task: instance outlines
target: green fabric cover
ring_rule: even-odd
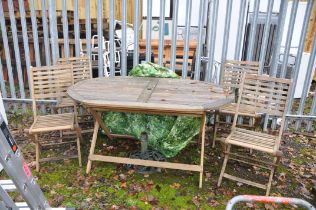
[[[112,133],[119,134],[131,135],[139,139],[142,132],[146,132],[148,135],[150,148],[154,150],[158,151],[168,158],[176,156],[190,141],[195,136],[200,132],[200,118],[196,117],[181,116],[175,117],[177,116],[148,115],[144,114],[132,113],[104,112],[102,115],[102,119],[110,129]],[[177,74],[167,68],[148,62],[137,65],[130,71],[129,76],[150,77],[174,78],[176,79],[180,78]]]

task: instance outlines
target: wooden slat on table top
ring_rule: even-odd
[[[68,89],[69,96],[75,100],[89,107],[98,107],[99,109],[116,110],[129,110],[134,111],[138,110],[145,112],[146,110],[152,112],[169,112],[200,113],[206,110],[213,109],[230,102],[233,100],[233,96],[226,93],[219,87],[205,82],[188,80],[176,79],[150,78],[140,77],[115,77],[111,78],[97,78],[81,81]]]

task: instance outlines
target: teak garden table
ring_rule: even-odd
[[[184,170],[200,172],[199,188],[202,188],[203,166],[205,135],[206,112],[217,108],[232,101],[233,97],[221,88],[213,84],[200,81],[176,79],[150,78],[144,77],[119,77],[103,78],[105,77],[85,80],[77,83],[68,89],[68,93],[71,98],[80,103],[88,109],[96,120],[94,128],[86,172],[90,173],[92,161],[99,161],[137,165]],[[109,139],[113,139],[115,135],[111,134],[105,123],[101,120],[101,113],[105,111],[126,112],[135,112],[149,114],[170,115],[177,116],[181,115],[201,117],[201,127],[200,132],[201,143],[200,164],[198,165],[157,161],[149,160],[135,159],[120,157],[100,155],[94,153],[99,128],[101,127]]]

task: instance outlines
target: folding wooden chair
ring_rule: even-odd
[[[33,139],[36,145],[36,170],[39,171],[39,163],[47,161],[64,159],[67,158],[78,158],[80,168],[82,165],[81,160],[80,141],[81,135],[76,116],[76,106],[74,106],[74,112],[68,113],[44,115],[41,116],[37,114],[37,106],[36,101],[40,99],[57,99],[67,96],[66,89],[73,84],[73,78],[72,73],[73,69],[71,64],[68,65],[60,65],[31,68],[32,95],[33,103],[32,102],[34,122],[29,130],[29,133]],[[65,156],[50,158],[46,158],[40,159],[40,149],[44,146],[53,146],[77,143],[77,150],[78,154],[70,157],[69,156]],[[39,139],[39,134],[56,131],[65,131],[70,130],[75,131],[76,135],[76,141],[64,142],[61,140],[60,141],[47,144],[43,141]]]
[[[274,78],[266,76],[244,74],[240,88],[240,93],[236,108],[231,132],[225,140],[226,149],[225,150],[225,156],[218,183],[220,187],[223,177],[246,184],[261,188],[266,190],[266,196],[270,193],[271,184],[274,173],[282,154],[279,150],[280,143],[283,131],[285,120],[286,108],[291,81],[287,79]],[[243,114],[241,107],[247,108],[250,112],[266,114],[270,116],[282,117],[282,121],[277,136],[255,131],[245,129],[237,126],[237,119],[240,114]],[[263,184],[253,181],[231,175],[225,172],[226,166],[229,159],[263,168],[270,170],[270,175],[267,184]],[[231,152],[231,146],[237,146],[262,152],[269,155],[269,161],[238,154],[238,150],[234,152]]]
[[[235,97],[238,97],[239,86],[240,86],[243,73],[252,74],[258,75],[259,69],[259,63],[250,61],[242,61],[226,60],[224,64],[223,73],[221,80],[221,86],[226,90],[230,92],[235,93]],[[213,131],[212,146],[214,149],[216,139],[217,131],[221,124],[225,125],[230,124],[229,120],[221,121],[220,116],[226,115],[227,116],[234,116],[236,108],[236,103],[234,102],[221,107],[217,110],[215,112]],[[245,109],[241,106],[240,108],[241,116],[250,118],[251,124],[253,124],[256,116],[251,110]]]
[[[92,78],[92,71],[90,58],[87,56],[82,56],[78,57],[62,58],[58,59],[57,64],[72,64],[73,68],[73,76],[74,84],[82,80],[88,79]],[[75,103],[72,99],[67,96],[65,97],[60,98],[60,99],[57,103],[56,108],[74,107]]]
[[[83,80],[90,79],[92,78],[92,70],[91,61],[89,57],[90,56],[79,56],[81,57],[76,57],[62,58],[58,59],[57,63],[60,64],[72,64],[73,66],[73,74],[74,84]],[[88,123],[89,125],[94,122],[93,121],[93,117],[80,106],[79,105],[78,112],[79,112],[77,116],[80,125],[84,125],[85,128]],[[60,112],[60,109],[65,109],[63,108],[69,107],[71,108],[76,105],[78,108],[78,104],[74,102],[71,98],[68,97],[63,99],[57,103],[56,107],[59,111]],[[80,132],[84,133],[93,131],[93,129],[84,129]]]

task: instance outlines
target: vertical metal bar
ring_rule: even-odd
[[[50,51],[49,38],[47,21],[46,6],[46,1],[44,0],[42,0],[41,4],[42,12],[43,25],[44,37],[45,58],[46,65],[50,65],[51,63],[51,56]],[[37,28],[37,20],[35,11],[33,11],[34,15],[35,18],[34,19],[32,14],[32,20],[33,36],[35,31],[35,33],[34,42],[35,52],[37,47],[38,49],[38,40],[36,44],[35,42],[35,38],[38,39]],[[41,107],[41,112],[44,113],[46,112],[46,109],[44,104],[42,104]],[[31,8],[34,8],[34,3],[32,3]],[[52,23],[50,20],[49,22],[50,26]],[[36,58],[36,63],[38,63],[37,59],[37,55]],[[53,44],[51,48],[53,52]],[[33,27],[35,26],[36,28],[34,29]],[[32,13],[32,9],[31,10],[31,15]],[[38,59],[39,61],[40,63],[40,59]],[[42,65],[41,63],[38,64]],[[34,20],[34,25],[33,23]]]
[[[165,0],[161,0],[160,3],[160,11],[159,28],[159,38],[158,55],[158,64],[162,66],[163,65],[163,61],[164,53],[163,54],[164,46],[164,37],[165,19]]]
[[[90,0],[85,0],[85,8],[86,6],[85,15],[85,21],[86,37],[86,51],[88,56],[90,57],[91,55],[91,25],[90,8]]]
[[[80,31],[79,33],[80,29],[79,21],[78,8],[78,0],[74,0],[74,24],[75,46],[75,53],[76,57],[79,57],[80,55]]]
[[[203,42],[204,44],[203,36],[204,20],[205,14],[204,9],[206,6],[208,1],[204,0],[201,0],[200,3],[199,13],[200,13],[199,19],[198,32],[198,44],[196,52],[195,69],[194,79],[196,80],[200,80],[201,59],[202,47]]]
[[[207,9],[206,14],[206,31],[205,42],[206,40],[205,44],[206,54],[207,56],[210,50],[209,48],[210,44],[210,36],[212,21],[213,17],[212,17],[213,15],[211,11],[213,6],[214,1],[208,1],[206,11]]]
[[[261,75],[263,72],[265,61],[267,47],[270,31],[270,25],[272,13],[273,5],[274,1],[268,1],[267,12],[267,14],[265,24],[263,37],[263,41],[261,47],[259,62],[260,62],[259,69]]]
[[[0,57],[0,81],[1,93],[3,98],[7,98],[7,94],[5,84],[3,73],[3,69],[1,59]]]
[[[172,31],[172,38],[171,55],[170,61],[171,63],[171,70],[174,71],[175,71],[176,63],[176,50],[177,34],[178,16],[179,0],[174,0],[173,9],[173,14]]]
[[[294,0],[292,6],[291,10],[291,14],[289,22],[288,30],[286,39],[284,56],[283,57],[283,62],[282,64],[280,77],[283,78],[285,77],[287,70],[287,68],[289,53],[291,45],[292,38],[296,17],[299,1],[300,0]]]
[[[110,21],[109,28],[110,46],[110,76],[115,76],[115,48],[114,35],[114,31],[115,13],[115,4],[114,0],[110,0]]]
[[[256,37],[257,40],[260,40],[260,44],[259,42],[256,43],[255,47],[254,51],[255,50],[256,55],[253,59],[253,60],[258,61],[259,61],[260,57],[261,44],[263,39],[264,25],[265,24],[258,24],[257,27],[258,25],[258,29]]]
[[[56,8],[55,1],[49,0],[51,1],[48,1],[49,14],[50,30],[51,37],[52,55],[52,63],[55,65],[59,57],[58,37],[58,36],[56,16]]]
[[[32,96],[32,91],[30,73],[30,68],[31,64],[30,59],[30,53],[29,46],[27,29],[26,24],[24,1],[23,0],[19,0],[19,9],[21,18],[22,32],[23,38],[24,50],[26,66],[27,73],[30,96]]]
[[[64,55],[67,59],[69,56],[69,49],[68,32],[68,25],[67,8],[67,2],[68,1],[64,0],[62,2],[62,10],[63,26],[63,31],[64,47]]]
[[[97,14],[97,23],[98,41],[98,75],[99,77],[103,77],[104,75],[104,71],[108,71],[106,69],[102,69],[104,68],[103,59],[103,22],[103,13],[102,15],[103,9],[103,2],[102,0],[98,0],[98,4],[97,9],[98,7]]]
[[[121,65],[122,75],[125,76],[127,75],[127,56],[126,51],[127,53],[126,38],[126,33],[127,15],[127,7],[126,9],[127,0],[122,0],[122,42],[121,55],[122,53],[121,60]]]
[[[298,109],[297,113],[298,115],[302,115],[304,110],[306,99],[307,94],[309,89],[310,84],[312,75],[314,68],[313,70],[315,60],[316,52],[316,36],[314,36],[313,40],[313,44],[308,64],[306,76],[304,82],[302,94]],[[301,124],[301,120],[297,120],[295,124],[295,129],[298,130]]]
[[[273,117],[271,123],[271,128],[272,130],[276,130],[277,122],[277,118],[275,117]]]
[[[146,30],[146,61],[149,62],[151,61],[151,36],[152,20],[152,0],[147,0],[147,13]]]
[[[256,29],[259,10],[260,0],[255,0],[254,5],[253,22],[251,26],[249,42],[247,50],[247,60],[250,61],[253,59],[253,51],[255,39]]]
[[[191,22],[191,16],[192,4],[192,0],[186,0],[186,12],[185,29],[184,45],[184,49],[183,53],[184,57],[183,56],[182,74],[182,79],[185,79],[187,76],[188,59],[189,47],[190,34]]]
[[[278,62],[280,51],[280,47],[282,39],[283,32],[285,20],[286,13],[287,9],[288,1],[286,0],[282,0],[281,2],[279,15],[278,16],[279,18],[278,23],[277,34],[275,39],[274,40],[273,44],[274,50],[272,55],[272,59],[270,71],[270,76],[271,76],[275,77],[277,73]]]
[[[210,38],[211,39],[209,43],[210,44],[209,48],[208,61],[206,68],[207,69],[206,74],[206,81],[208,81],[210,82],[213,76],[213,68],[214,58],[215,46],[217,25],[218,13],[219,0],[215,0],[213,1],[212,16],[212,22]]]
[[[273,41],[273,49],[271,65],[270,72],[269,71],[270,76],[275,77],[276,77],[278,65],[278,61],[280,52],[280,47],[282,39],[283,32],[285,20],[286,12],[287,8],[287,4],[288,4],[287,0],[283,0],[280,4],[280,9],[278,23],[277,33],[276,37]],[[266,131],[268,123],[269,115],[266,115],[264,121],[263,130]]]
[[[10,93],[12,98],[16,98],[15,88],[14,81],[14,77],[12,69],[10,53],[6,28],[4,15],[2,1],[0,1],[0,20],[1,30],[4,47],[5,56],[7,69],[8,73],[10,88]]]
[[[140,3],[139,1],[141,0],[134,0],[134,47],[133,62],[133,66],[136,66],[139,62],[139,17]]]
[[[222,47],[221,64],[221,66],[219,80],[221,82],[222,73],[225,61],[227,56],[227,52],[229,37],[230,26],[231,18],[232,4],[232,0],[229,0],[227,1],[226,10],[225,24],[224,35]]]
[[[15,15],[13,6],[13,2],[12,0],[8,0],[8,6],[10,19],[13,41],[15,57],[16,65],[16,69],[18,77],[19,89],[21,98],[23,99],[25,98],[25,94],[23,77],[21,65],[21,58],[18,39],[17,35],[17,31],[16,24]],[[26,104],[24,103],[22,104],[24,112],[26,109]]]
[[[234,60],[238,60],[240,59],[240,55],[242,47],[242,34],[243,34],[245,18],[246,4],[247,1],[245,0],[241,0],[240,3],[239,12],[238,29],[236,41],[235,52]],[[273,3],[273,1],[268,1],[271,2]]]
[[[259,73],[262,74],[264,69],[265,60],[267,47],[268,45],[268,40],[270,32],[270,25],[272,13],[273,7],[273,2],[275,1],[270,1],[268,2],[267,11],[267,15],[265,23],[264,33],[263,38],[263,42],[261,48],[260,56],[259,61]],[[264,122],[264,130],[268,129],[267,128],[268,121],[269,117],[268,115],[265,115]],[[277,121],[273,120],[272,123],[273,121],[272,127],[275,127],[275,123],[273,123]],[[281,11],[281,8],[280,9]]]
[[[298,74],[301,62],[302,55],[304,51],[304,47],[305,39],[307,32],[309,21],[311,14],[313,8],[314,0],[309,0],[307,4],[302,28],[301,33],[298,49],[297,53],[296,62],[297,62],[295,66],[294,67],[294,75],[292,81],[292,86],[289,98],[288,104],[287,107],[288,105],[287,111],[288,109],[288,114],[291,114],[292,112],[292,108],[294,97],[298,76]]]
[[[261,40],[262,42],[263,36],[264,28],[263,24],[257,24],[256,36],[255,40],[260,40],[260,44],[262,43]],[[254,50],[255,56],[253,58],[254,61],[258,61],[259,60],[260,52],[260,47],[256,47]]]
[[[31,19],[32,28],[33,38],[35,54],[35,58],[36,64],[37,67],[41,66],[41,63],[39,49],[38,35],[37,26],[37,20],[35,10],[34,4],[34,0],[29,0],[30,5]]]
[[[47,21],[46,4],[46,0],[42,0],[41,2],[42,14],[42,19],[43,31],[44,39],[45,57],[46,65],[50,66],[50,50],[49,41],[48,26]]]

